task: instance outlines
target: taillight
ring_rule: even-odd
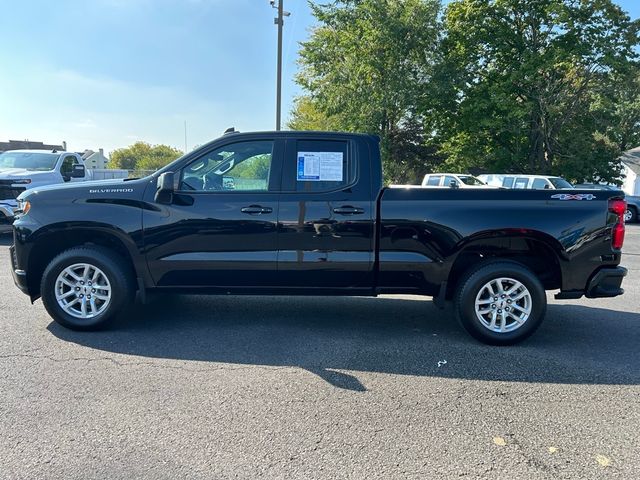
[[[609,200],[609,211],[615,213],[618,218],[616,223],[612,229],[612,248],[618,250],[622,248],[624,242],[625,230],[624,216],[627,206],[626,201],[619,199]]]

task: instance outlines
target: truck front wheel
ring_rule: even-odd
[[[135,292],[133,281],[126,264],[119,255],[105,248],[90,246],[69,249],[53,259],[44,272],[41,283],[41,296],[46,310],[57,323],[74,330],[90,330],[100,328],[115,317],[122,309],[132,302]]]
[[[543,286],[535,274],[521,264],[508,261],[491,261],[480,265],[473,270],[465,280],[461,282],[455,296],[455,307],[458,318],[465,329],[475,338],[485,343],[495,345],[510,345],[521,341],[532,335],[542,322],[546,309],[546,296]]]

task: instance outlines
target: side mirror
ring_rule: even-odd
[[[460,188],[457,180],[451,180],[449,184],[449,187],[455,189]]]
[[[72,169],[69,175],[70,178],[84,178],[86,173],[85,168],[85,166],[81,164],[74,164]]]
[[[155,197],[155,201],[159,203],[166,204],[170,204],[172,201],[175,188],[174,179],[175,181],[175,176],[173,172],[165,172],[158,177],[157,182],[157,187]]]

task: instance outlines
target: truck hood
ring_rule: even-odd
[[[63,191],[76,192],[79,190],[88,194],[91,189],[91,194],[95,190],[99,193],[110,193],[109,190],[117,190],[125,188],[125,181],[127,179],[108,179],[106,180],[85,181],[79,182],[72,182],[39,186],[29,189],[22,193],[18,198],[21,200],[33,195],[43,192]],[[136,182],[136,180],[126,182],[127,183],[131,183]]]
[[[0,168],[0,180],[7,180],[29,178],[35,181],[39,178],[44,177],[48,177],[55,171],[51,170],[47,171],[37,170],[33,170],[22,168]]]

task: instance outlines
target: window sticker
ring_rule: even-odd
[[[343,152],[298,152],[297,157],[297,181],[334,181],[341,182],[343,179]]]

